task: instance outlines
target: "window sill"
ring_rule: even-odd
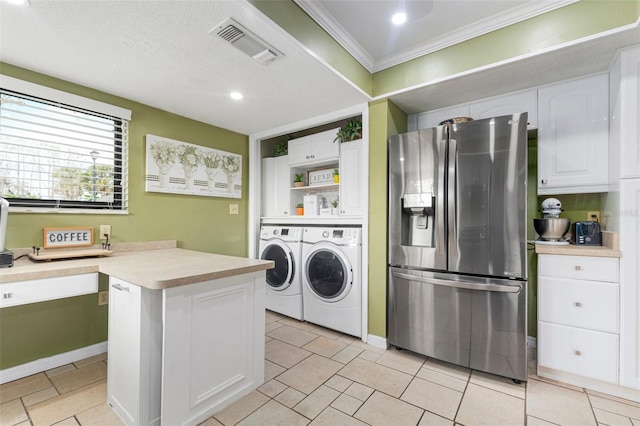
[[[51,208],[43,207],[45,208],[27,207],[13,207],[9,206],[9,213],[14,213],[57,214],[79,214],[102,215],[129,215],[128,210],[107,210],[89,209]]]

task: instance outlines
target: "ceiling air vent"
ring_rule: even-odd
[[[283,54],[271,46],[243,27],[234,20],[229,18],[215,28],[210,31],[209,34],[215,34],[257,61],[262,64],[267,64],[278,58],[284,56]]]

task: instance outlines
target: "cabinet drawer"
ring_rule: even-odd
[[[2,308],[76,296],[98,292],[98,273],[85,274],[57,277],[0,284],[0,308]]]
[[[619,303],[619,286],[615,283],[588,281],[583,281],[561,278],[540,277],[538,281],[538,319],[543,321],[601,331],[618,333]]]
[[[538,365],[564,371],[582,376],[613,383],[618,383],[618,335],[588,330],[578,328],[554,324],[538,321]]]
[[[545,276],[557,278],[567,278],[594,281],[615,282],[619,282],[619,260],[615,258],[611,258],[587,256],[545,255],[538,255],[538,264],[539,276]]]

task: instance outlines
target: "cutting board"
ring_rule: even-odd
[[[63,259],[70,259],[77,258],[90,257],[107,256],[113,253],[113,251],[102,249],[90,249],[86,250],[65,251],[55,252],[43,252],[39,254],[31,253],[28,254],[29,258],[39,261],[47,261]]]

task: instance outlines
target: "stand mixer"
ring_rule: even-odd
[[[568,245],[570,243],[562,238],[569,231],[570,225],[570,219],[558,217],[562,211],[562,204],[557,198],[547,198],[541,203],[543,218],[533,218],[535,230],[540,237],[534,242],[537,244],[562,245]]]

